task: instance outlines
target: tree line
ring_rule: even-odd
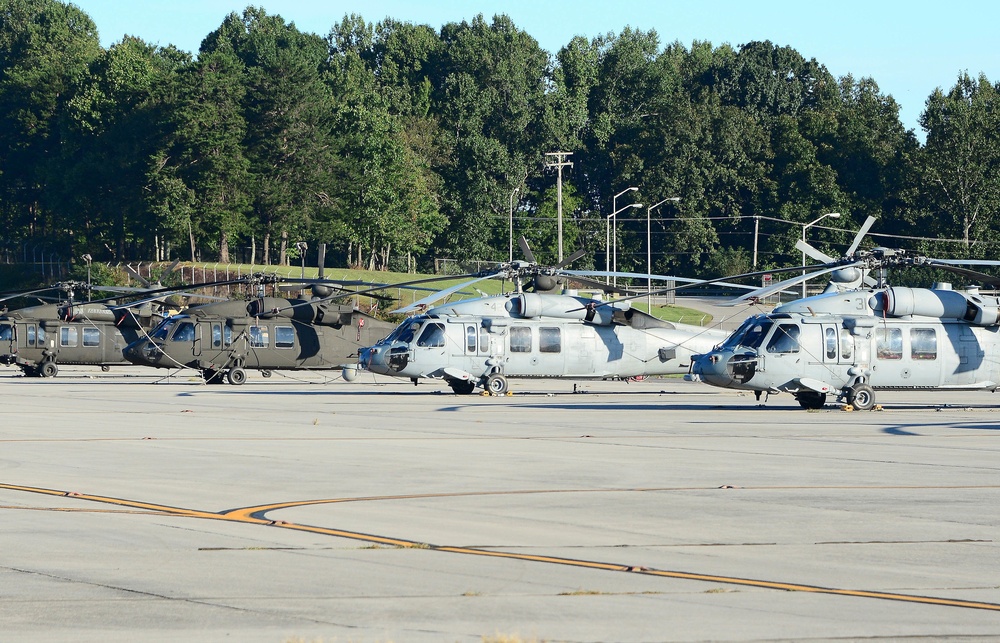
[[[0,243],[19,251],[33,244],[102,261],[170,259],[283,264],[324,242],[335,262],[370,269],[429,269],[436,259],[505,261],[511,234],[527,236],[540,260],[556,261],[557,184],[546,153],[571,151],[562,181],[563,241],[567,254],[580,247],[590,251],[575,267],[605,267],[610,224],[615,223],[619,270],[645,270],[648,218],[655,271],[690,276],[728,274],[749,270],[759,244],[758,268],[798,261],[794,244],[809,222],[830,211],[844,216],[809,229],[809,241],[835,254],[869,214],[881,219],[875,230],[917,250],[964,257],[990,257],[995,253],[1000,203],[1000,85],[962,71],[951,89],[930,92],[920,121],[925,143],[900,123],[898,104],[870,78],[833,77],[820,62],[768,41],[732,45],[661,43],[657,32],[631,28],[590,38],[576,37],[552,55],[503,14],[433,27],[388,19],[375,24],[347,15],[324,36],[308,33],[257,6],[229,15],[202,42],[197,55],[130,36],[102,49],[94,22],[78,6],[58,0],[0,0]]]

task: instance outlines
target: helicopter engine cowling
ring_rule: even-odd
[[[69,304],[59,309],[59,317],[64,321],[89,321],[116,322],[115,314],[107,307],[102,305],[91,305],[85,303],[81,304]]]
[[[279,317],[314,325],[337,327],[351,324],[353,317],[353,306],[340,304],[324,301],[316,302],[298,299],[294,300],[266,297],[250,301],[247,305],[247,311],[250,316],[265,319]]]
[[[535,293],[520,293],[510,299],[507,305],[507,309],[512,315],[526,318],[547,317],[567,319],[578,319],[597,325],[607,326],[613,323],[615,308],[595,301],[589,303],[584,299],[570,296],[558,295],[543,295]]]
[[[989,304],[977,295],[969,296],[953,290],[892,287],[885,291],[877,293],[869,299],[869,305],[874,311],[897,317],[913,315],[943,319],[955,319],[964,320],[979,326],[988,326],[997,324],[1000,313],[997,306]]]

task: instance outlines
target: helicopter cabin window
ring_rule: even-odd
[[[193,342],[195,338],[195,331],[193,323],[189,322],[184,322],[177,327],[171,339],[176,342]]]
[[[425,326],[418,340],[418,346],[423,347],[443,347],[445,344],[445,329],[443,324],[437,323],[430,323]]]
[[[827,359],[835,359],[837,356],[837,335],[835,329],[828,327],[825,330],[825,351]]]
[[[489,338],[489,331],[485,328],[480,328],[479,333],[479,344],[481,353],[488,353],[490,345]]]
[[[276,348],[293,348],[295,335],[294,328],[291,326],[275,326],[275,344]]]
[[[269,329],[265,326],[249,326],[250,347],[265,348],[269,346]]]
[[[876,352],[878,359],[885,360],[895,360],[902,359],[902,330],[898,328],[881,327],[876,329]]]
[[[475,353],[477,349],[477,332],[475,326],[466,326],[466,352],[471,353]]]
[[[83,346],[88,347],[93,347],[100,346],[100,330],[97,328],[89,327],[83,329]]]
[[[76,327],[64,326],[60,328],[60,346],[65,347],[74,347],[78,345],[78,330]]]
[[[527,353],[531,352],[532,344],[532,333],[530,327],[522,326],[512,326],[510,330],[510,351],[513,353]]]
[[[212,333],[212,347],[216,349],[221,348],[222,344],[222,327],[220,323],[214,323],[211,325]]]
[[[0,327],[0,341],[9,341],[13,339],[13,333],[12,326],[8,324],[2,324]]]
[[[39,326],[37,330],[37,345],[42,347],[45,343],[46,339],[46,334],[45,329]]]
[[[36,342],[36,327],[33,325],[28,325],[26,328],[26,338],[28,346],[34,346]],[[44,343],[44,338],[43,336],[39,343]]]
[[[800,330],[797,324],[780,324],[769,341],[766,348],[769,353],[799,353],[799,341],[798,341]]]
[[[917,360],[935,360],[937,357],[937,348],[936,333],[933,328],[912,328],[910,331],[911,355],[912,359]]]
[[[539,350],[543,353],[561,353],[561,335],[559,327],[543,327],[539,329]]]
[[[852,359],[854,344],[854,338],[848,329],[841,329],[840,333],[841,345],[841,358],[844,360],[848,360]]]

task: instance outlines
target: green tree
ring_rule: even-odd
[[[932,218],[948,224],[941,234],[947,234],[949,229],[957,231],[968,250],[978,242],[995,236],[998,212],[1000,208],[1000,101],[997,88],[982,74],[976,79],[962,72],[954,86],[947,94],[938,89],[931,94],[920,120],[921,126],[927,134],[922,175],[926,193],[926,207]]]
[[[101,51],[96,28],[92,20],[75,5],[54,0],[0,0],[0,221],[9,235],[19,237],[42,235],[50,241],[63,236],[40,206],[45,188],[45,168],[58,152],[58,140],[55,130],[59,109],[68,98],[74,82],[85,73],[89,64]]]

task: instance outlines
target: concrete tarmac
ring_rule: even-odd
[[[363,377],[349,384],[312,373],[264,378],[254,372],[245,386],[205,385],[197,378],[136,368],[101,370],[66,367],[52,380],[19,377],[13,369],[0,369],[4,406],[0,441],[0,639],[15,641],[571,641],[575,642],[901,640],[992,640],[1000,638],[1000,449],[999,396],[984,392],[877,392],[881,412],[848,412],[833,404],[820,411],[802,411],[789,395],[774,396],[761,407],[752,397],[674,378],[629,382],[513,381],[512,397],[457,396],[444,386]]]

